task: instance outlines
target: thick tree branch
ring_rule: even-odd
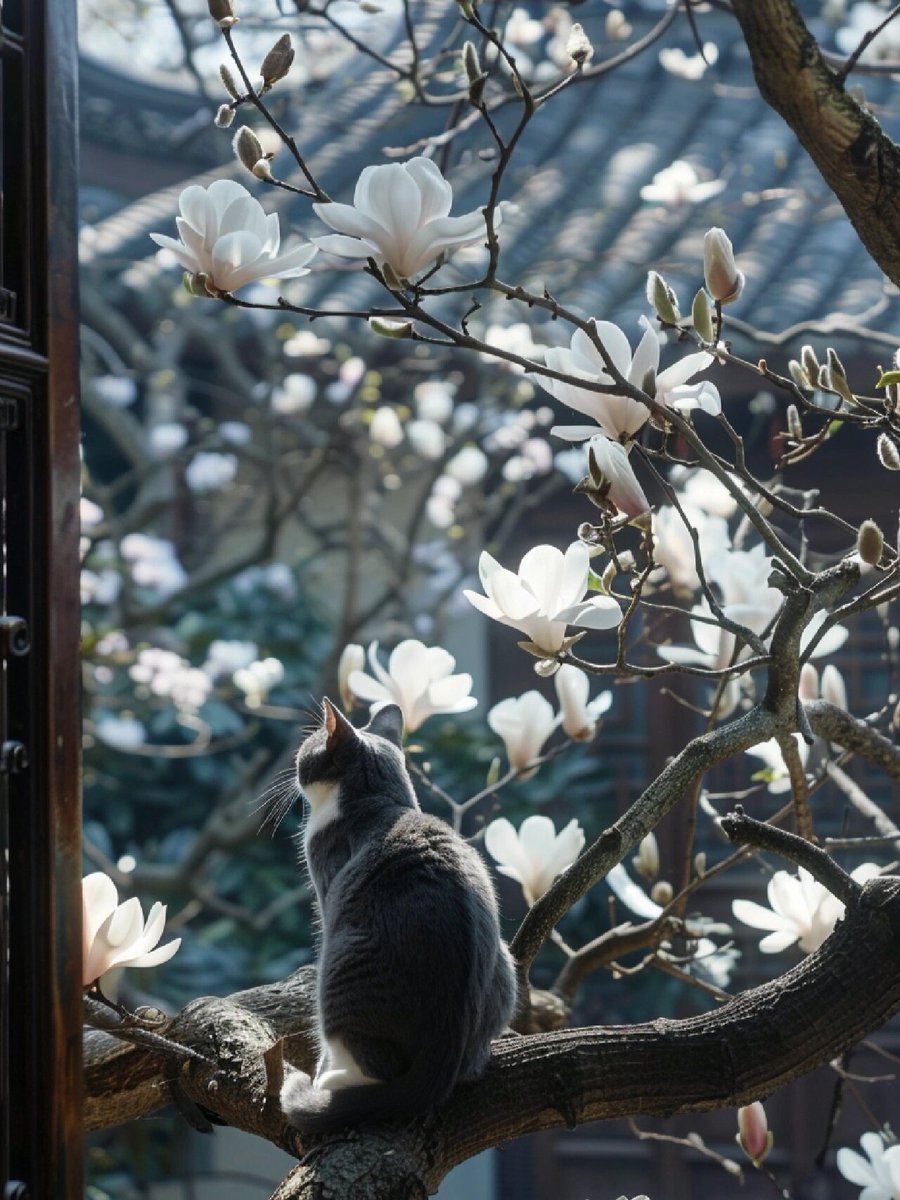
[[[792,0],[733,0],[732,7],[748,45],[757,84],[763,97],[790,126],[841,203],[870,255],[895,284],[900,284],[900,148],[882,130],[874,116],[846,93],[840,75],[828,66]]]

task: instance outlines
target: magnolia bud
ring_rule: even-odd
[[[294,59],[295,53],[291,43],[290,34],[284,33],[265,56],[260,68],[260,73],[263,79],[265,88],[269,89],[278,81],[286,76]]]
[[[238,19],[235,15],[232,0],[208,0],[208,8],[210,15],[218,24],[220,28],[224,30],[230,28],[236,23]]]
[[[587,61],[594,56],[594,48],[584,31],[581,23],[573,22],[566,43],[566,52],[579,68]]]
[[[818,386],[821,367],[816,355],[811,345],[804,345],[801,350],[801,363],[810,387],[814,388]]]
[[[880,562],[884,543],[884,535],[874,520],[866,519],[859,528],[857,539],[857,551],[862,562],[871,566],[876,566]]]
[[[235,113],[234,109],[228,104],[222,104],[218,110],[214,122],[217,127],[222,128],[228,128],[232,123],[234,119]]]
[[[338,664],[338,683],[342,704],[345,712],[351,712],[354,706],[354,696],[350,688],[349,681],[350,675],[355,671],[362,671],[365,666],[365,652],[361,645],[349,643],[342,652]]]
[[[480,80],[483,74],[476,47],[471,41],[466,41],[463,46],[461,56],[464,69],[468,80],[470,84]]]
[[[877,451],[880,462],[886,469],[894,471],[900,470],[900,450],[897,445],[887,433],[882,432],[879,436],[877,442]]]
[[[646,293],[649,302],[662,322],[671,325],[677,324],[680,318],[676,294],[669,286],[661,275],[655,271],[650,271],[647,278]]]
[[[383,337],[398,339],[402,339],[410,337],[413,331],[413,323],[409,321],[401,321],[375,317],[371,317],[368,322],[371,329],[377,334]]]
[[[773,1136],[768,1129],[766,1114],[762,1103],[757,1102],[738,1109],[738,1133],[735,1139],[757,1168],[761,1164],[772,1148]]]
[[[253,172],[255,166],[264,156],[262,145],[253,130],[246,126],[241,126],[234,136],[232,143],[234,153],[247,170]]]
[[[655,836],[651,830],[639,843],[637,855],[632,858],[632,862],[637,873],[649,882],[655,879],[659,872],[660,862],[658,844]]]
[[[788,364],[789,373],[795,384],[800,388],[804,390],[809,390],[810,384],[802,365],[796,360],[791,359]]]
[[[252,174],[256,177],[263,180],[271,180],[274,178],[268,158],[262,157],[252,166]]]
[[[856,404],[856,399],[849,385],[844,367],[836,352],[830,346],[827,350],[827,356],[833,390],[837,392],[844,400],[851,404]]]
[[[786,411],[786,418],[788,431],[791,437],[798,441],[802,440],[803,436],[802,424],[799,412],[796,405],[788,404]]]
[[[693,864],[696,875],[701,878],[706,874],[707,857],[705,852],[699,852],[695,855]]]
[[[650,893],[651,899],[656,903],[663,907],[670,903],[674,894],[672,886],[668,881],[661,880],[655,883]]]
[[[219,66],[219,72],[220,78],[226,90],[233,99],[240,99],[241,95],[236,82],[228,66],[224,63]]]
[[[731,303],[738,299],[744,287],[745,277],[736,267],[732,244],[722,228],[714,227],[707,232],[704,239],[704,275],[707,292],[721,305]]]
[[[212,294],[207,285],[208,278],[206,274],[201,272],[193,274],[189,272],[185,272],[183,276],[183,284],[187,292],[194,296],[201,296],[207,298]]]
[[[697,335],[707,342],[712,342],[714,338],[714,331],[712,313],[707,292],[703,289],[699,289],[694,299],[692,306],[692,322]]]

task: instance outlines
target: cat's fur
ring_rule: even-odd
[[[291,1070],[281,1093],[282,1107],[290,1122],[303,1132],[321,1132],[363,1121],[407,1117],[444,1101],[458,1082],[479,1077],[488,1062],[491,1040],[503,1032],[516,1006],[514,963],[500,935],[497,905],[490,877],[478,853],[441,821],[420,811],[401,750],[402,716],[398,706],[383,707],[364,730],[357,730],[325,699],[323,725],[302,743],[297,756],[298,781],[310,807],[304,842],[307,865],[317,897],[321,929],[318,969],[318,1027],[320,1055],[315,1078]]]

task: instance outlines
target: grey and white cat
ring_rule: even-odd
[[[292,1124],[303,1132],[322,1132],[364,1121],[408,1117],[445,1101],[457,1083],[479,1077],[488,1062],[491,1041],[505,1029],[517,1003],[514,964],[500,935],[497,902],[488,872],[478,853],[442,821],[420,811],[401,750],[402,716],[398,706],[383,707],[363,730],[357,730],[325,699],[323,725],[303,742],[297,754],[297,777],[310,809],[303,840],[307,865],[316,894],[321,928],[318,968],[318,1032],[320,1051],[315,1077],[291,1070],[281,1092],[282,1109]]]

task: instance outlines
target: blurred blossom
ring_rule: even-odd
[[[328,339],[320,337],[313,329],[298,329],[284,344],[284,352],[287,357],[317,357],[327,354],[331,348],[331,343]]]
[[[701,557],[704,562],[711,556],[729,550],[730,544],[727,524],[723,518],[710,515],[697,508],[682,504],[682,510],[689,525],[674,506],[663,506],[654,513],[652,519],[654,558],[664,570],[673,589],[679,592],[692,592],[700,586],[693,540],[688,526],[697,534]]]
[[[608,690],[601,692],[594,700],[589,702],[590,680],[585,672],[572,664],[563,664],[555,675],[554,682],[560,705],[563,732],[572,740],[589,740],[594,737],[599,719],[610,708],[612,701],[612,692]]]
[[[260,204],[243,186],[232,180],[218,179],[207,188],[194,184],[183,190],[179,199],[180,216],[175,220],[180,240],[159,234],[149,234],[156,244],[170,251],[190,275],[204,277],[207,286],[219,291],[232,293],[257,280],[268,278],[291,278],[308,274],[307,264],[316,255],[316,248],[308,243],[282,252],[278,213],[267,215]]]
[[[297,588],[296,578],[293,571],[286,563],[276,562],[263,568],[263,578],[264,586],[270,591],[286,601],[292,599],[296,596]]]
[[[166,457],[177,452],[187,443],[189,435],[186,427],[180,423],[172,422],[163,422],[151,427],[148,436],[149,444],[152,451],[157,457]]]
[[[220,423],[218,429],[219,436],[226,442],[236,445],[246,445],[251,441],[252,435],[251,429],[246,423],[237,421],[226,421]]]
[[[586,471],[586,455],[583,448],[573,447],[563,451],[557,451],[554,457],[554,466],[573,486],[578,484],[584,476]]]
[[[373,257],[378,264],[388,264],[400,281],[414,278],[441,257],[465,246],[484,243],[486,236],[485,220],[481,208],[457,217],[448,216],[452,203],[452,187],[432,160],[418,156],[405,162],[365,167],[356,186],[353,205],[334,203],[316,203],[312,206],[317,216],[337,232],[314,239],[317,246],[329,253],[363,260]]]
[[[443,424],[449,420],[453,413],[453,398],[455,387],[442,381],[430,380],[417,384],[414,390],[414,395],[418,416],[423,419]]]
[[[441,426],[432,420],[420,419],[414,419],[406,424],[406,436],[413,451],[420,456],[428,460],[435,460],[441,457],[446,447],[446,436]]]
[[[481,413],[478,405],[470,402],[464,402],[455,406],[452,424],[453,432],[459,435],[466,433],[475,427],[478,423]]]
[[[305,413],[312,405],[317,395],[317,383],[311,376],[293,372],[285,377],[280,387],[275,388],[272,393],[271,402],[273,411],[281,415],[292,415]]]
[[[714,65],[718,58],[718,49],[715,43],[705,42],[703,48],[703,54],[697,53],[689,55],[679,47],[667,47],[660,51],[658,57],[663,68],[671,74],[688,81],[693,81],[701,78],[705,72],[708,66]]]
[[[526,322],[519,322],[508,325],[492,324],[488,326],[483,335],[483,341],[491,345],[524,358],[533,359],[543,353],[544,347],[535,343],[533,339],[531,327]],[[526,369],[518,364],[506,362],[487,353],[482,353],[481,357],[502,365],[515,372],[521,372]]]
[[[542,437],[531,437],[521,446],[521,453],[530,463],[535,474],[547,474],[553,469],[553,453],[549,444]]]
[[[414,732],[432,715],[462,713],[475,707],[478,701],[471,696],[472,676],[466,673],[453,674],[456,659],[440,647],[429,647],[414,638],[399,643],[390,654],[386,671],[378,659],[378,641],[371,642],[367,656],[373,674],[357,670],[349,674],[349,686],[354,695],[372,705],[374,711],[388,703],[397,704],[402,709],[406,734]]]
[[[220,490],[236,478],[238,462],[236,455],[209,451],[196,453],[185,469],[185,480],[190,490],[196,494],[202,494],[213,491]]]
[[[541,40],[545,33],[543,25],[529,14],[527,10],[521,7],[516,7],[511,12],[505,26],[505,40],[515,46],[529,46]]]
[[[489,462],[486,454],[476,446],[464,446],[448,461],[445,467],[445,473],[460,484],[467,487],[473,486],[482,480],[488,468]]]
[[[561,649],[566,638],[566,627],[570,624],[585,628],[604,629],[618,625],[622,615],[618,603],[610,597],[593,594],[584,600],[588,585],[590,555],[586,546],[576,542],[569,546],[564,554],[554,546],[542,545],[532,548],[522,559],[516,575],[504,568],[484,550],[479,558],[479,572],[485,596],[466,590],[463,594],[478,610],[491,618],[520,630],[541,653],[551,657]]]
[[[124,408],[130,406],[135,400],[137,396],[137,386],[134,380],[127,376],[102,375],[94,378],[91,385],[98,396],[111,407],[118,408]]]
[[[461,497],[463,490],[463,485],[454,477],[448,474],[443,474],[436,479],[432,487],[432,494],[448,501],[456,501]]]
[[[270,691],[284,680],[284,666],[277,658],[268,657],[250,663],[234,672],[233,681],[236,687],[244,692],[247,706],[255,709],[265,702]]]
[[[683,160],[676,160],[668,166],[654,175],[652,183],[641,188],[640,194],[642,199],[675,207],[687,204],[697,204],[712,198],[722,192],[726,185],[724,180],[716,179],[704,182],[691,164]]]
[[[97,654],[104,656],[115,656],[127,653],[130,648],[130,643],[126,634],[118,630],[114,630],[104,634],[98,641],[95,647]]]
[[[81,603],[86,605],[91,603],[107,606],[114,604],[121,592],[122,584],[122,577],[119,572],[112,569],[104,569],[97,572],[87,569],[82,569],[80,579],[80,587]]]
[[[543,815],[533,815],[526,818],[517,832],[507,818],[494,819],[486,828],[484,842],[487,853],[499,864],[497,871],[519,882],[526,900],[531,906],[548,890],[556,878],[571,866],[581,852],[585,842],[585,833],[574,818],[558,834],[551,819]]]
[[[369,427],[369,434],[372,441],[388,449],[394,448],[403,441],[403,429],[395,408],[385,405],[377,408],[373,414]]]
[[[426,513],[431,524],[437,529],[448,529],[456,522],[454,502],[446,496],[432,494],[426,502]]]
[[[806,662],[801,668],[798,692],[799,699],[805,702],[816,700],[819,696],[819,680],[817,668],[811,663]]]
[[[519,455],[513,455],[504,465],[502,469],[502,478],[508,482],[516,483],[526,481],[532,478],[535,473],[534,467],[527,457]]]
[[[156,591],[163,597],[170,595],[181,588],[186,581],[186,573],[176,557],[174,546],[169,540],[142,533],[131,533],[122,538],[120,545],[121,555],[130,563],[133,580],[137,585]]]
[[[129,750],[134,749],[145,744],[147,740],[147,731],[142,722],[134,718],[128,717],[121,717],[110,714],[104,714],[99,717],[95,726],[95,734],[98,739],[115,748],[122,750]]]
[[[822,671],[821,680],[821,698],[844,710],[848,710],[848,696],[845,682],[841,673],[833,664],[827,664]]]
[[[865,1157],[853,1150],[846,1148],[837,1149],[836,1164],[841,1175],[850,1182],[864,1188],[858,1200],[895,1200],[900,1194],[900,1145],[887,1145],[883,1137],[874,1132],[863,1133],[860,1141]]]
[[[550,703],[537,691],[531,690],[516,698],[507,698],[494,705],[487,714],[487,723],[494,733],[503,740],[510,768],[522,772],[521,778],[529,778],[536,769],[526,772],[526,768],[540,756],[543,746],[559,722]]]
[[[258,657],[258,647],[256,643],[248,641],[216,639],[210,643],[207,652],[207,657],[202,669],[211,679],[216,680],[224,676],[231,675],[237,670],[247,666]]]
[[[195,710],[204,704],[212,690],[212,681],[206,673],[191,666],[189,662],[174,652],[154,647],[149,647],[139,651],[136,661],[129,669],[130,676],[137,683],[146,685],[153,695],[170,699],[177,707]]]
[[[344,712],[350,712],[355,707],[353,693],[349,683],[350,675],[356,671],[363,671],[365,664],[365,652],[362,645],[351,643],[345,646],[340,656],[337,669],[339,692]]]
[[[844,915],[845,905],[812,876],[805,868],[799,867],[797,877],[786,871],[777,871],[769,881],[767,892],[770,908],[742,899],[732,901],[733,915],[743,923],[755,928],[771,931],[760,941],[759,948],[766,953],[777,953],[796,943],[807,955],[818,949],[833,931],[836,923]],[[875,863],[863,863],[850,874],[857,883],[862,884],[878,876],[881,870]]]
[[[168,961],[180,947],[181,939],[176,939],[162,947],[156,947],[165,927],[166,906],[157,902],[151,908],[145,921],[139,900],[135,896],[119,905],[117,890],[112,880],[101,871],[82,878],[83,986],[87,988],[113,967],[150,967]]]
[[[101,507],[83,495],[80,499],[80,520],[82,528],[91,528],[101,523],[105,517]]]
[[[849,55],[855,51],[867,33],[884,22],[887,15],[885,8],[867,0],[852,5],[847,14],[847,23],[835,32],[835,41],[842,54]],[[881,62],[897,62],[900,58],[900,32],[895,21],[890,21],[881,31],[863,50],[859,60],[862,64],[873,64]]]
[[[670,478],[673,485],[679,489],[683,502],[690,504],[712,515],[729,518],[737,511],[737,502],[722,482],[710,472],[701,468],[678,468],[673,470]]]
[[[777,740],[773,738],[747,750],[746,753],[762,760],[767,782],[767,790],[774,795],[790,791],[791,786],[789,772]],[[810,749],[800,734],[792,734],[797,746],[801,764],[805,766]]]

